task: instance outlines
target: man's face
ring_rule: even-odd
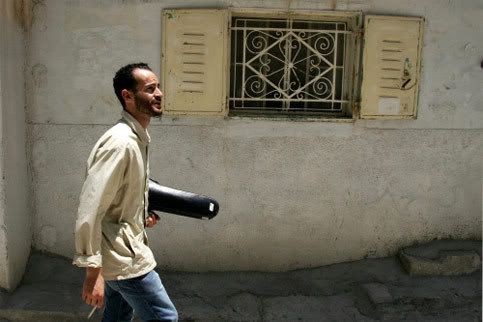
[[[133,71],[133,75],[137,82],[137,89],[134,95],[135,103],[135,107],[138,112],[154,117],[162,115],[161,100],[163,95],[159,87],[159,81],[156,75],[151,71],[143,69],[136,69]]]

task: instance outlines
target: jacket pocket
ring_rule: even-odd
[[[145,248],[147,247],[144,242],[144,231],[143,231],[136,235],[134,235],[132,231],[127,227],[125,228],[127,229],[123,229],[123,236],[124,242],[127,248],[131,251],[132,255],[132,257],[136,258],[143,257],[143,256],[145,252]]]
[[[136,257],[136,253],[135,250],[132,245],[132,237],[128,235],[128,233],[124,230],[122,230],[122,238],[125,249],[128,249],[130,253],[132,258]]]

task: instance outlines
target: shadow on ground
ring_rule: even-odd
[[[426,245],[406,249],[406,254],[410,254],[413,266],[403,268],[399,256],[371,259],[282,273],[237,272],[190,273],[159,272],[164,284],[180,313],[180,321],[412,321],[481,321],[481,241],[437,241]],[[90,309],[80,298],[83,276],[83,271],[72,266],[68,259],[49,256],[39,253],[32,253],[25,276],[20,286],[12,293],[2,292],[0,299],[0,321],[85,321]],[[460,260],[474,254],[478,260],[471,274],[466,262]],[[102,312],[96,312],[91,320],[100,321]],[[431,274],[431,266],[436,274]],[[446,257],[449,251],[452,257]]]

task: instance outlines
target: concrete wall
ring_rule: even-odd
[[[0,169],[1,173],[0,182],[0,288],[13,289],[21,279],[28,259],[32,238],[31,222],[32,218],[30,203],[32,198],[28,195],[29,187],[27,171],[25,108],[25,78],[24,74],[26,58],[25,43],[26,36],[25,29],[28,24],[28,1],[12,1],[0,1]]]
[[[214,196],[221,204],[220,214],[212,221],[207,222],[167,215],[162,217],[160,224],[149,232],[151,244],[161,268],[181,270],[283,270],[321,265],[373,256],[382,256],[395,252],[399,247],[436,238],[481,238],[483,110],[482,90],[483,74],[479,64],[483,57],[481,38],[483,4],[478,0],[452,1],[429,0],[319,1],[113,1],[40,1],[35,1],[28,76],[28,95],[32,101],[29,105],[28,118],[31,133],[34,200],[34,246],[39,249],[71,257],[73,253],[73,227],[88,154],[95,141],[119,116],[119,105],[111,87],[112,76],[121,65],[135,61],[147,61],[159,74],[161,38],[160,13],[164,7],[257,7],[272,8],[362,10],[367,14],[417,15],[426,17],[423,54],[423,66],[418,119],[399,121],[312,122],[210,117],[167,117],[153,122],[150,131],[153,140],[151,158],[152,175],[165,185]]]

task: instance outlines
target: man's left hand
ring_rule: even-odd
[[[159,220],[159,216],[156,214],[152,212],[151,211],[145,221],[145,226],[149,228],[150,228],[157,224],[158,220]]]

